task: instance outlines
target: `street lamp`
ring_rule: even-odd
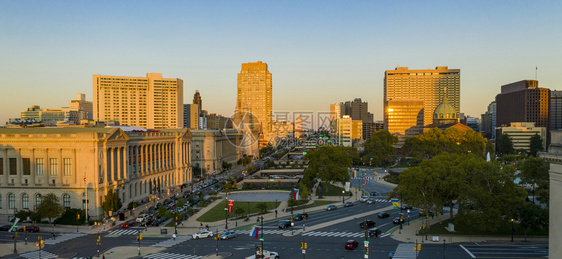
[[[16,245],[17,239],[17,229],[16,232],[15,232],[13,237],[14,241],[14,251],[13,249],[14,254],[17,254],[17,249]],[[14,221],[16,224],[16,215],[18,211],[17,208],[14,208]]]
[[[344,201],[344,196],[345,190],[342,190],[342,203],[346,203]]]
[[[226,205],[224,209],[225,211],[225,229],[228,230],[228,198],[226,195]]]
[[[511,242],[514,242],[514,220],[512,217],[511,221],[512,225],[511,223],[512,227]]]

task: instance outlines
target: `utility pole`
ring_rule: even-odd
[[[97,242],[97,257],[99,257],[100,251],[101,240],[101,236],[99,234],[98,236],[96,244]]]
[[[140,243],[142,239],[142,233],[141,235],[140,230],[138,230],[138,234],[137,238],[138,244],[138,256],[142,255],[141,254],[140,249]]]
[[[364,220],[363,225],[363,227],[365,231],[365,239],[364,243],[365,251],[365,257],[363,258],[368,258],[369,250],[369,245],[368,236],[369,238],[368,227],[369,227],[368,224],[367,220]]]

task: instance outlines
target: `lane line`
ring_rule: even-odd
[[[470,258],[476,258],[471,252],[462,245],[458,245],[464,250],[465,250],[466,253],[470,256],[472,257]]]

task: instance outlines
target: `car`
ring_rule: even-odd
[[[258,258],[269,259],[278,259],[280,258],[278,253],[276,252],[275,252],[264,250],[263,252],[263,256],[262,256]],[[252,255],[250,256],[244,258],[246,259],[255,259],[256,257],[256,255]],[[259,254],[259,253],[260,252],[256,253]]]
[[[381,230],[377,228],[373,228],[368,230],[368,235],[371,237],[377,237],[381,234]]]
[[[364,229],[365,227],[365,222],[367,226],[367,228],[371,228],[376,226],[376,222],[371,220],[365,220],[359,223],[360,228]]]
[[[358,242],[354,240],[348,240],[345,244],[345,249],[348,249],[353,250],[358,247]]]
[[[133,220],[129,221],[128,221],[122,224],[121,227],[124,228],[128,228],[135,225],[135,221],[131,221]]]
[[[378,218],[386,218],[390,216],[389,213],[385,212],[381,212],[379,213],[378,214]]]
[[[142,214],[140,215],[136,218],[136,222],[139,223],[143,222],[148,216],[147,214]]]
[[[359,201],[362,202],[366,202],[369,198],[369,196],[362,196]]]
[[[375,199],[370,198],[365,202],[368,204],[374,204],[375,203]]]
[[[236,231],[227,231],[222,234],[220,234],[220,238],[224,240],[233,238],[238,237],[238,232]]]
[[[425,217],[426,215],[425,211],[422,209],[420,209],[419,212],[419,216],[421,217]],[[433,217],[434,215],[433,211],[429,210],[427,217],[428,216],[429,216]]]
[[[408,205],[404,204],[403,206],[402,204],[402,210],[405,210],[412,209],[414,208],[410,205]]]
[[[306,219],[308,219],[308,214],[306,213],[299,213],[294,216],[294,220],[298,221]]]
[[[6,231],[11,230],[9,229],[13,226],[9,225],[4,225],[0,227],[0,231]]]
[[[149,226],[153,223],[153,220],[152,219],[148,219],[143,221],[140,223],[140,226],[146,226],[144,227]]]
[[[192,234],[192,238],[195,239],[211,237],[213,236],[213,232],[205,229],[197,233]]]
[[[400,224],[400,217],[395,217],[393,220],[393,224]]]
[[[278,224],[278,228],[284,229],[290,227],[291,227],[291,222],[290,220],[286,220],[284,221],[283,221]]]
[[[369,194],[372,196],[379,196],[379,194],[375,191],[374,191]]]
[[[40,231],[39,227],[31,225],[29,226],[25,226],[25,231],[28,232],[38,232]],[[23,232],[24,231],[24,227],[19,227],[17,231],[19,232]]]
[[[349,207],[353,206],[353,202],[345,202],[344,207]]]
[[[151,226],[157,226],[158,227],[161,223],[161,221],[157,219],[156,218],[153,222],[152,220]]]
[[[335,205],[328,205],[326,209],[328,211],[332,210],[336,210],[337,208],[337,206]]]

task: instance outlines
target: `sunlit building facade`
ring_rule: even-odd
[[[398,137],[398,146],[401,146],[407,138],[413,137],[420,134],[423,129],[424,123],[424,101],[419,99],[397,99],[393,100],[389,100],[384,102],[384,129],[389,131],[392,134]]]
[[[153,129],[178,128],[183,127],[183,80],[179,79],[172,79],[162,78],[162,73],[147,73],[147,77],[136,77],[93,75],[93,88],[94,120],[99,121],[117,121],[121,125],[135,126]]]

